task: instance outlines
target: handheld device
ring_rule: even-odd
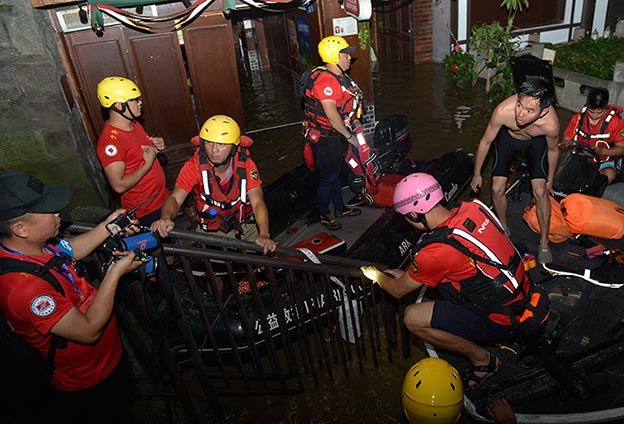
[[[111,235],[114,236],[130,226],[132,224],[132,220],[136,219],[135,213],[139,208],[159,194],[161,192],[156,192],[151,196],[146,199],[134,207],[130,210],[118,216],[111,221],[106,224],[106,228]]]

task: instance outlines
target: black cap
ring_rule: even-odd
[[[14,218],[30,212],[33,213],[52,213],[57,212],[66,207],[70,202],[72,195],[72,189],[68,186],[47,186],[40,180],[35,177],[19,172],[9,172],[0,175],[0,220],[6,220]]]
[[[344,47],[341,51],[340,49],[340,53],[350,54],[354,52],[356,49],[357,48],[353,46],[349,46],[345,48]]]

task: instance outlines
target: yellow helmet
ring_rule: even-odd
[[[97,88],[97,95],[100,102],[103,107],[108,108],[118,102],[124,103],[130,100],[141,97],[141,93],[137,85],[131,80],[125,77],[114,76],[110,77],[106,77],[99,82]]]
[[[200,131],[200,138],[205,141],[223,144],[227,144],[240,145],[240,129],[235,120],[228,116],[224,115],[215,115],[205,121]]]
[[[340,36],[327,36],[320,41],[318,45],[318,52],[323,62],[335,65],[339,63],[339,53],[352,53],[355,49],[355,47],[350,46],[344,38]]]
[[[463,387],[461,378],[457,370],[445,360],[438,358],[425,358],[412,366],[406,375],[403,383],[401,400],[404,412],[410,424],[455,424],[459,419],[463,406]]]

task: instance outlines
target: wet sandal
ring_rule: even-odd
[[[464,386],[464,390],[472,390],[485,380],[491,377],[499,371],[501,365],[500,359],[493,352],[489,352],[490,356],[488,365],[475,365],[471,362],[465,369],[463,374]],[[477,371],[479,373],[486,373],[482,376],[476,376]]]

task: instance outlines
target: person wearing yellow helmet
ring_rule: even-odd
[[[334,217],[339,218],[358,215],[362,212],[355,208],[348,208],[342,199],[340,177],[340,172],[347,150],[348,142],[357,147],[357,142],[353,132],[357,127],[361,127],[360,118],[362,110],[363,95],[356,83],[346,73],[351,67],[351,54],[356,48],[349,45],[342,36],[327,36],[318,43],[318,52],[325,65],[316,68],[304,80],[304,115],[303,130],[308,158],[313,158],[314,165],[307,163],[319,173],[320,179],[317,196],[321,224],[331,230],[339,229],[341,225],[329,213],[330,200],[334,207]]]
[[[150,137],[137,120],[142,114],[141,92],[135,82],[128,78],[117,76],[104,77],[98,84],[97,95],[101,105],[108,110],[109,116],[99,137],[96,150],[108,181],[114,192],[120,196],[121,206],[128,211],[148,199],[135,213],[142,225],[148,226],[159,217],[161,208],[169,194],[163,170],[157,158],[157,154],[165,149],[165,141],[160,137]]]
[[[187,198],[188,194],[192,192],[198,230],[214,233],[224,236],[241,238],[261,246],[265,254],[276,249],[276,243],[270,238],[269,227],[269,215],[264,199],[261,179],[256,165],[250,156],[248,148],[252,143],[251,139],[240,134],[240,128],[234,119],[225,115],[215,115],[205,121],[196,140],[199,147],[195,153],[180,170],[172,193],[163,205],[160,219],[152,224],[151,228],[165,238],[174,226],[174,219]]]

